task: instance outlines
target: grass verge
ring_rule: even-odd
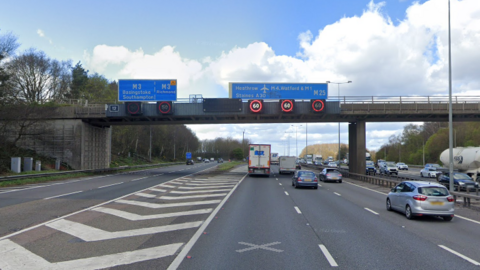
[[[231,161],[233,162],[224,163],[220,164],[217,168],[217,171],[227,171],[239,165],[243,165],[247,163],[240,161]]]

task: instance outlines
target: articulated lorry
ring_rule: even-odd
[[[457,171],[463,172],[471,176],[475,180],[479,180],[480,174],[480,147],[457,147],[453,149],[453,166],[454,170],[459,170]],[[442,162],[446,168],[442,169],[446,172],[449,165],[449,149],[445,149],[440,156],[441,163]]]
[[[263,144],[250,144],[249,147],[248,171],[249,176],[252,175],[265,175],[268,177],[270,176],[271,154],[271,145]]]
[[[296,161],[296,157],[292,156],[281,156],[279,160],[279,172],[280,174],[287,173],[294,173],[296,169],[297,166]]]

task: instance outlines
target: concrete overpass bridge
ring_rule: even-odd
[[[289,123],[298,123],[349,122],[349,140],[350,172],[361,173],[365,172],[365,122],[423,122],[448,121],[449,102],[448,97],[442,96],[433,97],[344,97],[326,100],[323,110],[316,112],[312,106],[311,100],[292,100],[293,109],[288,112],[282,110],[283,100],[264,100],[260,112],[253,112],[249,100],[219,99],[182,99],[167,105],[171,106],[167,113],[161,112],[157,103],[141,103],[141,113],[133,113],[128,111],[125,104],[102,104],[83,106],[67,106],[55,108],[44,108],[50,112],[39,114],[43,120],[49,120],[55,133],[63,132],[64,138],[69,137],[69,142],[59,142],[57,148],[49,146],[43,153],[66,160],[76,168],[81,169],[108,167],[110,163],[110,155],[111,125],[159,125],[192,124]],[[453,98],[452,106],[454,121],[478,121],[480,117],[480,97],[469,97],[459,96]],[[26,140],[25,147],[37,150],[41,148]]]

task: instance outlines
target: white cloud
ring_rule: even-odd
[[[44,37],[45,35],[43,31],[44,30],[39,29],[38,28],[37,33],[40,37]]]
[[[431,0],[423,3],[414,2],[406,11],[405,19],[395,24],[381,11],[384,3],[376,4],[372,1],[361,16],[345,17],[315,32],[307,31],[298,35],[299,51],[295,56],[277,55],[274,49],[264,42],[257,42],[244,47],[236,47],[216,57],[212,56],[199,60],[185,59],[173,46],[166,46],[153,54],[145,54],[142,49],[133,50],[120,46],[99,45],[94,48],[92,53],[85,53],[87,66],[90,70],[102,73],[107,72],[111,66],[121,69],[112,79],[127,78],[178,78],[179,92],[182,98],[192,93],[213,97],[225,97],[228,90],[228,82],[257,81],[294,82],[316,82],[353,80],[352,84],[341,86],[341,94],[349,96],[411,96],[446,95],[448,91],[448,38],[446,1],[440,0]],[[480,51],[478,47],[480,40],[480,6],[477,0],[451,0],[452,57],[454,88],[454,93],[465,95],[478,95],[480,91]],[[367,133],[369,148],[377,148],[387,140],[389,136],[401,130],[403,124],[395,123],[395,128],[385,131],[385,125],[374,127]],[[213,132],[211,127],[204,131],[208,138],[219,136],[227,136],[238,137],[238,130],[229,126],[226,130]],[[335,140],[334,134],[322,134],[318,133],[311,138],[322,140]],[[252,137],[267,140],[272,138],[271,132],[260,132]],[[269,129],[279,132],[276,138],[286,137],[276,127],[285,125],[269,125]],[[337,95],[336,86],[330,89],[330,95]],[[336,131],[336,127],[325,125],[330,131]]]

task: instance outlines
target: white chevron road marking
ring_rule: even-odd
[[[5,270],[14,270],[18,269],[29,270],[61,270],[65,269],[74,270],[88,270],[108,268],[117,266],[130,264],[174,255],[184,243],[178,243],[150,248],[114,254],[80,259],[61,262],[51,263],[10,240],[8,239],[0,241],[0,269]]]
[[[200,201],[193,202],[173,203],[163,204],[153,203],[143,202],[128,200],[117,200],[116,203],[119,203],[133,205],[156,209],[163,208],[175,207],[190,206],[199,205],[216,204],[221,202],[221,200]]]
[[[107,240],[112,239],[129,237],[166,232],[199,227],[203,222],[201,221],[161,226],[130,230],[111,232],[103,230],[79,223],[63,219],[45,225],[51,228],[65,233],[76,237],[88,242],[95,241]]]
[[[214,209],[210,208],[197,210],[178,212],[162,214],[146,215],[140,215],[119,210],[110,208],[103,207],[99,207],[91,210],[99,212],[112,215],[129,220],[134,221],[144,220],[157,219],[173,217],[193,215],[206,214],[210,213]]]

